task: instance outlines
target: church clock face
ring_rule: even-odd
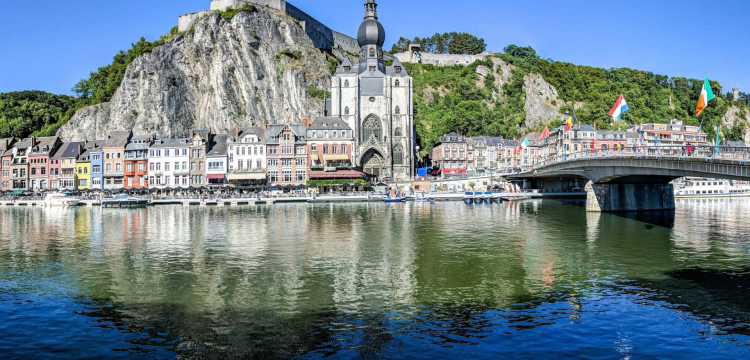
[[[374,103],[376,100],[376,98],[374,97],[369,97],[369,101]]]

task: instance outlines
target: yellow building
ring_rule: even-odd
[[[88,150],[83,150],[76,160],[75,169],[76,186],[79,191],[84,190],[91,190],[91,176],[92,168]]]

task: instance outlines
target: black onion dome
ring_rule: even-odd
[[[368,45],[376,45],[379,47],[383,47],[385,40],[385,32],[384,28],[380,22],[373,18],[368,18],[363,21],[359,28],[358,35],[358,43],[360,47]]]

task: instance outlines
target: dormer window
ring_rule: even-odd
[[[397,73],[401,73],[402,71],[402,67],[397,65],[394,68],[395,72]],[[398,82],[397,80],[397,85],[395,86],[398,86]]]
[[[399,80],[395,80],[394,85],[395,87],[399,87],[400,86],[400,82]],[[396,72],[400,72],[400,69],[399,71],[397,67],[396,69]]]
[[[350,85],[349,81],[347,80],[345,80],[344,83],[344,87],[349,87]]]

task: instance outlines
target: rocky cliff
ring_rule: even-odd
[[[115,130],[133,129],[136,134],[159,133],[169,135],[182,134],[192,128],[206,128],[217,132],[239,127],[298,121],[306,116],[322,114],[323,104],[319,89],[327,89],[329,82],[328,54],[317,48],[299,21],[281,13],[262,8],[251,11],[240,12],[231,19],[214,12],[197,20],[190,31],[183,33],[174,40],[135,60],[128,68],[124,79],[110,102],[88,107],[78,111],[58,133],[67,140],[76,140],[100,138]]]

